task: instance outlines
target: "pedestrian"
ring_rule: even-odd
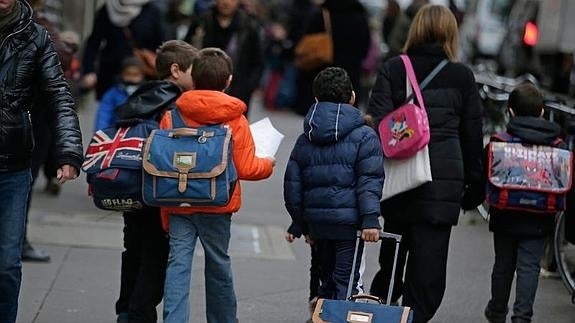
[[[386,60],[401,54],[408,36],[411,24],[415,16],[421,8],[429,3],[429,0],[414,0],[407,8],[404,12],[400,13],[391,29],[386,41],[389,48],[389,51],[385,58]]]
[[[234,68],[233,73],[234,80],[227,93],[243,101],[249,107],[253,92],[258,88],[265,64],[263,57],[260,34],[260,25],[254,18],[249,16],[240,6],[240,0],[216,0],[215,5],[211,10],[199,16],[194,16],[185,40],[198,48],[216,47],[225,51],[232,59]]]
[[[241,188],[238,180],[230,201],[225,207],[194,207],[162,208],[163,221],[169,220],[169,238],[170,250],[165,287],[164,308],[164,323],[188,323],[190,314],[189,293],[192,270],[192,262],[196,241],[199,239],[203,246],[205,255],[206,313],[208,323],[223,323],[236,322],[237,304],[233,283],[230,258],[228,252],[232,214],[238,211],[241,205]],[[176,102],[178,111],[187,125],[192,126],[223,124],[232,128],[233,158],[239,180],[262,180],[271,176],[275,162],[270,158],[260,158],[255,156],[255,147],[248,122],[244,115],[246,104],[241,100],[223,93],[232,81],[233,64],[231,58],[219,48],[207,48],[200,51],[192,70],[194,89],[183,94]],[[168,112],[161,121],[161,129],[172,129],[172,115]]]
[[[526,323],[531,322],[533,314],[533,306],[535,299],[541,267],[541,261],[545,252],[546,238],[553,234],[555,219],[555,212],[541,213],[536,213],[525,210],[514,210],[510,208],[491,206],[489,228],[493,232],[495,256],[495,261],[491,277],[491,298],[485,310],[485,315],[490,323],[505,323],[508,312],[508,305],[514,276],[516,275],[515,299],[511,321],[515,323]],[[511,118],[507,126],[506,134],[514,138],[512,142],[520,142],[527,145],[548,146],[557,147],[556,143],[560,142],[559,148],[567,149],[567,145],[558,140],[561,133],[561,127],[557,124],[546,120],[542,118],[544,111],[544,101],[540,92],[533,84],[523,84],[513,90],[509,97],[508,108]],[[547,185],[544,177],[536,177],[538,183],[542,186]],[[509,157],[509,159],[501,162],[514,163],[514,157]],[[574,215],[568,206],[567,213],[568,218]],[[547,161],[543,158],[538,158],[539,164]],[[573,205],[573,196],[568,203]],[[525,199],[529,196],[529,192],[525,192]]]
[[[309,287],[309,295],[308,300],[310,317],[312,316],[318,299],[321,275],[318,250],[316,246],[312,244],[309,244],[311,252],[310,274]],[[293,243],[297,239],[301,238],[302,234],[301,228],[296,224],[293,221],[287,230],[285,238],[288,243]]]
[[[30,108],[39,96],[44,100],[41,107],[46,110],[53,137],[58,168],[58,177],[60,185],[76,177],[83,161],[82,140],[77,116],[74,110],[74,102],[63,74],[57,53],[45,27],[33,22],[33,10],[25,0],[0,0],[0,41],[3,45],[0,50],[0,112],[0,201],[0,323],[15,323],[18,310],[18,300],[21,281],[21,260],[26,218],[27,205],[31,188],[31,160],[33,145],[31,115],[36,112]]]
[[[162,301],[169,248],[167,236],[162,227],[159,208],[148,207],[140,211],[124,212],[124,246],[125,250],[122,254],[120,296],[116,303],[117,323],[124,323],[133,322],[152,323],[157,322],[156,306]],[[185,91],[191,90],[193,86],[191,73],[193,61],[197,55],[197,51],[194,47],[183,41],[172,40],[164,43],[157,51],[156,69],[161,80],[144,83],[137,91],[130,96],[126,102],[118,107],[115,112],[118,120],[132,120],[136,119],[160,121],[165,112],[169,109],[174,108],[176,99]]]
[[[129,57],[123,60],[119,77],[119,82],[106,91],[100,101],[95,118],[94,133],[98,130],[113,126],[116,123],[117,119],[115,112],[118,107],[124,103],[125,103],[129,96],[132,95],[145,80],[144,72],[140,61],[133,57]]]
[[[313,84],[313,91],[316,99],[304,121],[304,132],[297,140],[289,160],[284,180],[284,199],[286,207],[294,223],[299,227],[309,243],[316,247],[320,270],[321,284],[318,293],[319,298],[345,300],[351,273],[354,273],[354,287],[353,294],[361,293],[359,268],[362,262],[357,263],[357,268],[352,268],[357,232],[361,231],[363,240],[370,242],[378,241],[381,228],[378,219],[380,212],[379,204],[383,186],[383,153],[377,136],[374,130],[367,126],[361,112],[354,107],[355,95],[350,78],[343,69],[334,67],[325,69],[318,74]],[[358,260],[362,258],[363,242],[358,253]]]
[[[356,91],[361,88],[360,82],[362,70],[362,64],[369,50],[371,39],[367,12],[361,3],[357,0],[325,0],[321,5],[320,10],[316,10],[308,22],[305,34],[309,35],[326,31],[326,26],[331,28],[331,37],[333,45],[333,61],[331,65],[345,69],[349,76]],[[312,91],[314,79],[318,72],[328,66],[323,66],[315,70],[309,71],[300,70],[298,76],[298,99],[295,105],[295,112],[303,116],[307,114],[309,108],[315,100]],[[330,24],[325,25],[324,12],[329,18]],[[360,99],[360,93],[356,93]]]
[[[397,20],[401,13],[401,8],[396,0],[389,0],[387,4],[387,8],[386,8],[382,26],[382,38],[385,43],[389,45],[389,38],[394,27],[397,21]]]
[[[403,235],[401,244],[392,302],[396,302],[403,295],[403,305],[414,309],[414,323],[428,322],[434,316],[442,301],[446,285],[446,267],[452,226],[457,224],[461,206],[471,210],[483,201],[484,194],[482,160],[483,138],[480,99],[472,70],[462,64],[455,62],[458,45],[458,33],[456,19],[447,7],[435,5],[428,5],[420,10],[414,19],[404,50],[413,64],[417,80],[424,80],[445,58],[450,61],[422,92],[428,114],[431,137],[428,147],[433,181],[383,201],[381,205],[385,231]],[[406,73],[401,57],[394,57],[382,65],[372,92],[367,112],[376,127],[381,119],[404,104],[406,97]],[[381,268],[371,285],[371,294],[386,298],[391,275],[395,245],[383,242],[379,260]]]
[[[161,17],[161,11],[149,0],[106,0],[105,4],[96,12],[92,32],[86,43],[82,65],[83,73],[82,86],[86,89],[96,88],[96,99],[101,99],[105,92],[114,85],[121,68],[122,62],[127,57],[134,56],[135,47],[154,51],[166,40],[164,21],[157,18]]]
[[[48,112],[45,108],[43,98],[37,96],[32,107],[32,120],[34,139],[34,143],[31,168],[33,181],[32,187],[43,167],[46,181],[45,191],[55,196],[59,195],[60,187],[56,178],[58,166],[54,156],[53,136],[50,125],[46,121],[48,116]],[[44,12],[44,0],[27,0],[33,10],[33,21],[45,27],[50,35],[59,58],[64,74],[70,70],[74,50],[59,38],[59,34]],[[29,217],[27,214],[26,228],[22,251],[22,261],[29,262],[48,263],[51,259],[50,255],[46,251],[36,247],[31,244],[27,237],[27,225]],[[31,192],[27,208],[29,213],[33,192]]]

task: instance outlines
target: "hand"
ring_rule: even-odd
[[[292,243],[293,243],[293,242],[296,238],[293,234],[287,233],[286,232],[285,238],[287,242]]]
[[[97,82],[97,77],[96,73],[91,73],[84,75],[84,76],[81,81],[81,87],[85,89],[92,89],[96,86]]]
[[[375,242],[379,241],[379,237],[380,231],[379,229],[372,228],[374,229],[363,229],[362,232],[362,239],[366,242]]]
[[[68,181],[77,178],[78,174],[76,168],[70,165],[64,165],[59,169],[57,171],[57,179],[59,184],[63,184]]]
[[[276,165],[276,159],[273,157],[265,157],[265,159],[269,160],[272,164],[273,167],[277,166]]]
[[[305,235],[305,242],[309,244],[310,245],[314,245],[315,243],[313,239],[310,239],[312,238],[308,235]]]

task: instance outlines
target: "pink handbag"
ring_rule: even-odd
[[[410,60],[407,55],[400,55],[406,70],[406,76],[408,78],[419,105],[409,102],[406,103],[383,118],[379,125],[379,131],[381,143],[385,156],[392,159],[404,159],[412,156],[427,145],[430,139],[430,131],[427,114],[421,92]]]

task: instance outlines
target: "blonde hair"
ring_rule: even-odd
[[[455,61],[457,57],[458,41],[458,28],[456,19],[452,12],[446,7],[442,5],[426,5],[419,10],[412,22],[403,51],[406,52],[413,47],[421,44],[428,43],[441,45],[446,54],[451,61]]]

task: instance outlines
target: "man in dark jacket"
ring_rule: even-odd
[[[217,47],[223,50],[232,58],[234,69],[232,85],[228,91],[230,95],[241,99],[249,107],[252,94],[258,87],[263,72],[264,62],[258,23],[243,10],[239,6],[239,0],[216,0],[213,9],[200,16],[193,17],[188,34],[185,39],[197,48]]]
[[[119,323],[135,322],[148,323],[155,323],[157,319],[156,307],[162,300],[169,248],[167,236],[162,227],[159,209],[150,207],[140,211],[124,212],[124,244],[125,250],[122,254],[121,285],[120,296],[116,304],[116,311]],[[116,115],[120,121],[139,119],[159,121],[166,110],[175,107],[175,102],[182,92],[194,88],[191,73],[193,61],[197,55],[197,50],[184,41],[173,40],[165,43],[159,48],[156,63],[157,73],[163,80],[149,82],[143,85],[133,94],[129,97],[127,102],[117,108]]]
[[[48,121],[54,131],[55,153],[59,168],[58,177],[60,184],[75,178],[82,163],[82,139],[72,97],[62,71],[57,54],[45,28],[33,22],[32,8],[23,0],[0,0],[0,116],[0,214],[0,323],[14,323],[16,318],[21,277],[21,259],[27,204],[31,187],[31,156],[33,145],[33,139],[30,110],[34,100],[33,93],[39,93],[44,99],[44,109],[50,110]]]
[[[327,68],[318,75],[314,82],[314,92],[317,102],[312,107],[304,122],[304,133],[298,138],[288,163],[284,181],[284,197],[286,207],[293,221],[300,227],[308,242],[317,245],[321,272],[320,298],[345,300],[350,274],[354,270],[355,287],[360,277],[359,268],[361,261],[352,269],[352,263],[357,232],[362,229],[362,236],[365,241],[378,241],[380,228],[378,218],[380,214],[379,203],[383,185],[383,155],[376,132],[366,125],[360,111],[351,105],[356,100],[349,77],[342,68]],[[362,292],[354,288],[353,294]]]

